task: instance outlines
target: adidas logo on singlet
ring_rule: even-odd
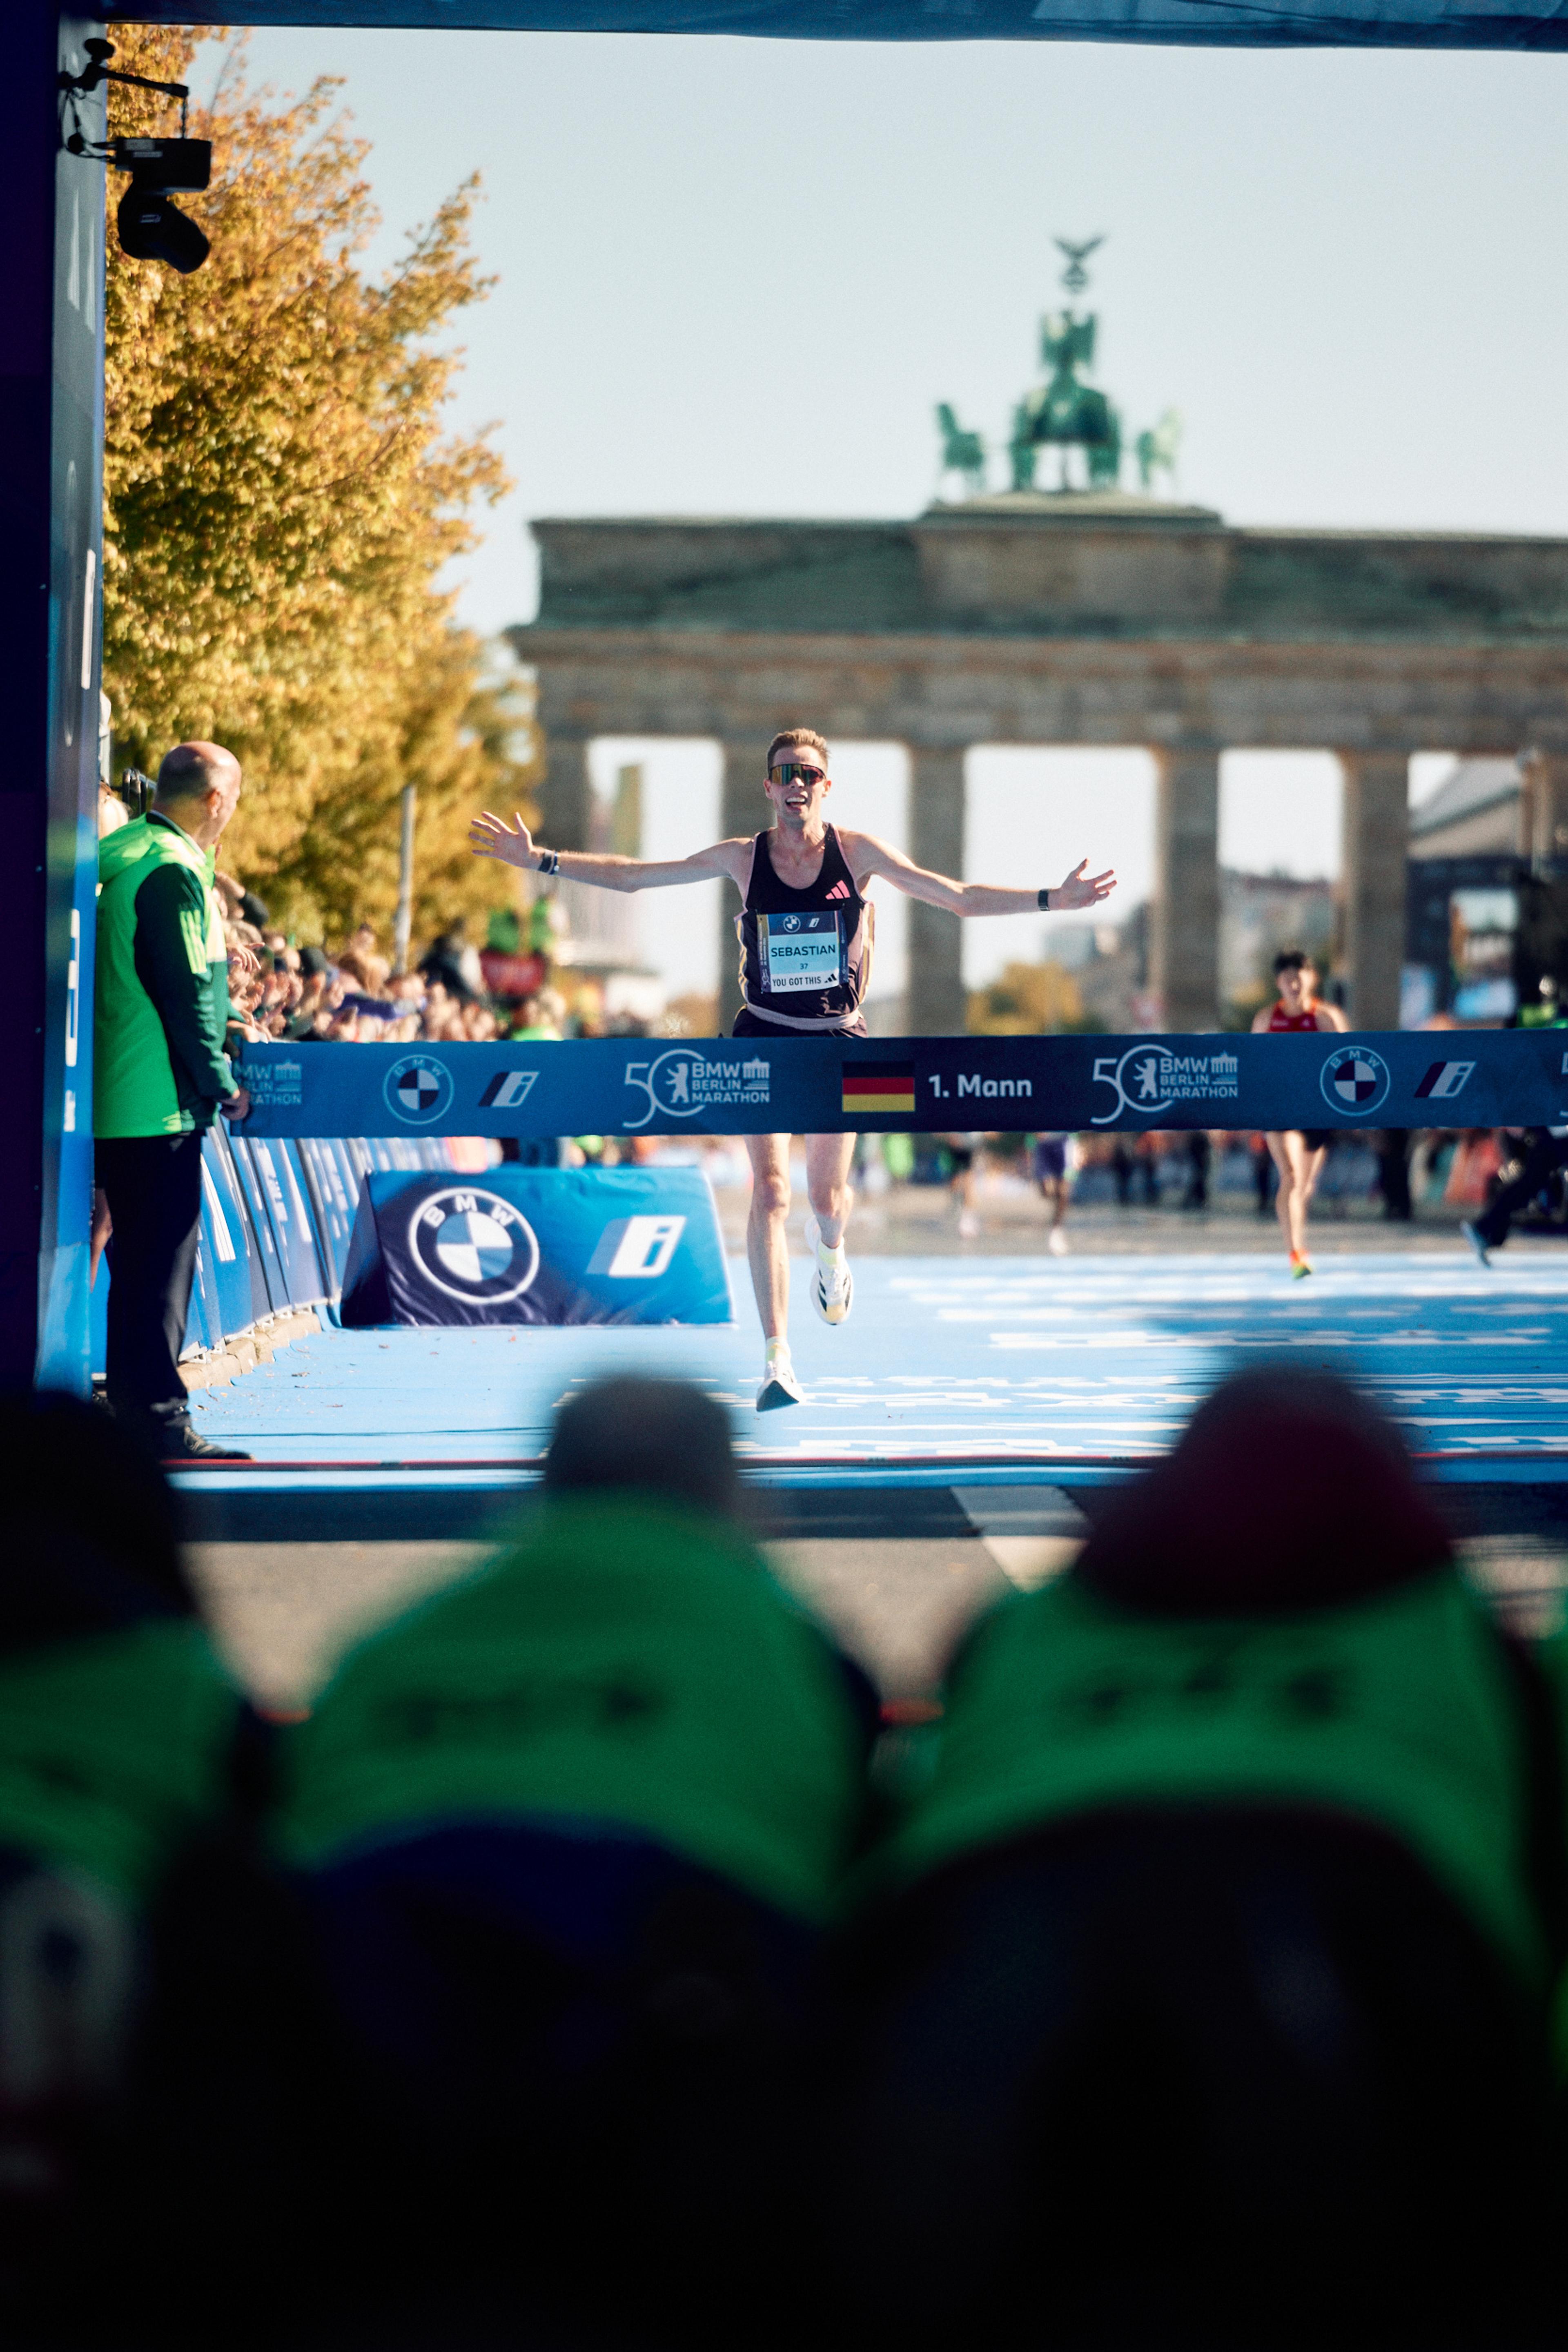
[[[851,894],[848,883],[841,879],[826,892],[825,897],[828,901],[847,899]]]

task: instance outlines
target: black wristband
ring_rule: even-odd
[[[559,874],[560,862],[559,853],[541,850],[537,870],[544,877],[553,877]]]
[[[1051,888],[1047,887],[1040,890],[1037,895],[1037,902],[1040,911],[1050,911]]]

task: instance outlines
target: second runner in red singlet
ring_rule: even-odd
[[[1289,1255],[1291,1277],[1310,1276],[1313,1269],[1305,1245],[1308,1209],[1333,1132],[1328,1129],[1270,1132],[1266,1140],[1280,1177],[1275,1205]],[[1291,950],[1275,956],[1274,973],[1280,996],[1272,1006],[1260,1009],[1251,1024],[1254,1034],[1330,1033],[1343,1031],[1348,1025],[1339,1008],[1321,1003],[1317,995],[1318,976],[1311,959],[1301,950]]]

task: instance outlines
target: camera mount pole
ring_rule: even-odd
[[[110,68],[107,60],[115,54],[115,45],[106,38],[94,37],[84,42],[83,48],[89,61],[83,70],[74,75],[62,69],[57,78],[57,88],[72,100],[75,128],[66,143],[69,152],[78,154],[93,153],[102,142],[91,142],[82,134],[74,101],[110,82],[148,89],[176,99],[181,102],[181,138],[188,136],[189,86],[181,83],[153,79]]]

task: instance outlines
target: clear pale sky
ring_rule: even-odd
[[[455,415],[466,426],[493,418],[517,488],[463,576],[463,615],[488,632],[533,611],[529,515],[662,512],[910,516],[936,489],[935,401],[948,398],[999,454],[1012,402],[1035,379],[1038,314],[1061,300],[1053,236],[1106,235],[1087,300],[1101,315],[1098,377],[1133,432],[1175,405],[1186,420],[1179,490],[1236,521],[1568,532],[1568,312],[1561,285],[1568,204],[1563,127],[1568,58],[1542,56],[1209,51],[1037,44],[809,45],[747,40],[344,31],[253,35],[254,69],[283,89],[331,71],[371,150],[368,171],[386,223],[373,261],[473,170],[484,178],[476,243],[500,283],[461,330],[470,360]],[[1150,882],[1150,782],[1141,755],[989,752],[971,759],[970,873],[1053,881],[1082,853],[1119,867],[1129,904]],[[1224,772],[1222,856],[1248,866],[1332,874],[1339,865],[1337,785],[1323,758],[1231,756]],[[717,794],[712,754],[673,745],[648,753],[649,849],[660,854],[711,835]],[[712,982],[714,923],[668,897],[643,902],[645,949],[680,987]],[[837,755],[841,817],[902,836],[902,761],[883,747]],[[970,978],[1042,950],[1040,921],[969,927]],[[895,981],[900,926],[883,907],[883,979]],[[641,747],[605,747],[604,772]]]

